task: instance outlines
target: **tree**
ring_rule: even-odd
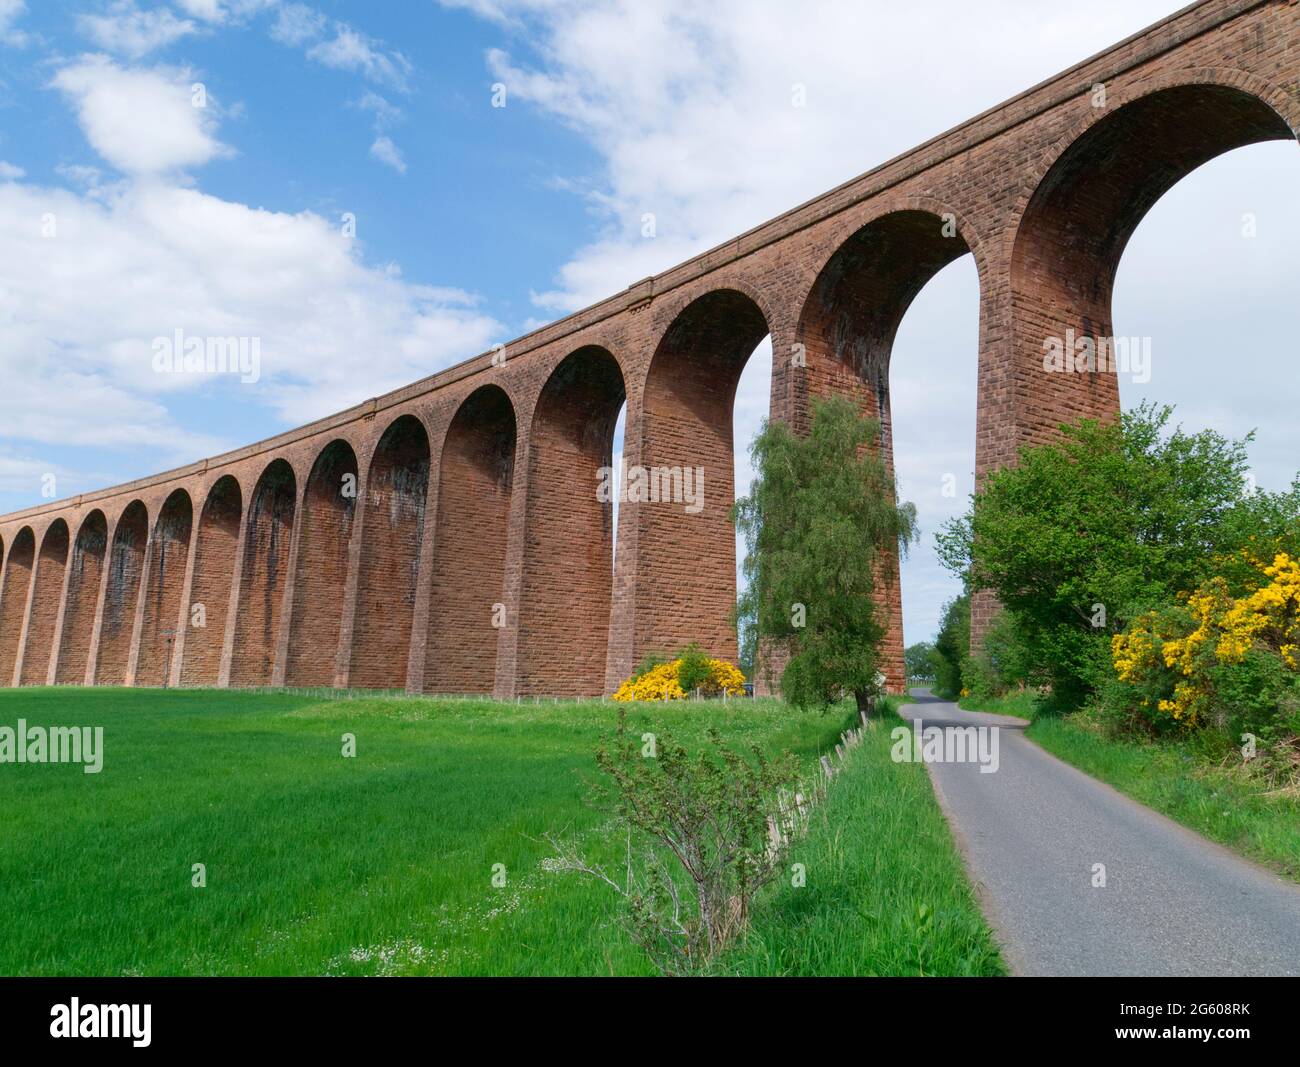
[[[1238,552],[1252,536],[1262,540],[1288,537],[1300,515],[1300,487],[1280,494],[1251,491],[1246,446],[1252,438],[1232,442],[1214,431],[1191,433],[1168,427],[1173,408],[1144,404],[1111,424],[1088,420],[1062,427],[1059,442],[1023,448],[1017,465],[994,472],[984,480],[966,516],[950,521],[938,537],[940,559],[974,590],[991,590],[1011,618],[1008,630],[1023,647],[1021,660],[1034,664],[1033,681],[1051,686],[1054,704],[1074,707],[1110,674],[1109,638],[1142,612],[1168,602],[1177,592],[1194,589],[1222,558]]]
[[[851,692],[865,711],[878,687],[881,642],[886,630],[874,600],[877,582],[895,567],[895,552],[915,539],[915,508],[898,504],[893,476],[879,455],[879,423],[862,416],[848,398],[838,397],[814,401],[809,435],[800,438],[782,423],[767,422],[750,449],[756,475],[749,495],[737,501],[732,517],[747,541],[746,585],[737,605],[738,628],[782,647],[789,654],[780,680],[783,697],[798,707],[824,707]]]
[[[933,645],[929,642],[918,642],[906,648],[904,654],[907,675],[910,680],[929,681],[934,678],[934,660],[935,650]]]
[[[960,695],[964,667],[968,652],[970,633],[970,594],[963,594],[949,601],[944,607],[943,616],[933,650],[935,694],[945,699],[954,700]]]

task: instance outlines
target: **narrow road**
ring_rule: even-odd
[[[900,709],[907,722],[920,718],[925,726],[998,726],[998,770],[982,774],[977,762],[927,764],[934,786],[966,861],[968,871],[1013,973],[1037,975],[1300,975],[1300,888],[1186,829],[1051,756],[1023,736],[1025,722],[1010,717],[964,711],[917,688],[918,703]],[[1105,865],[1105,887],[1094,885],[1096,863]]]

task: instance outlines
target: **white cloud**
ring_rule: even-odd
[[[292,47],[304,47],[307,58],[333,69],[357,73],[373,82],[404,91],[412,68],[410,61],[400,52],[388,49],[380,42],[340,20],[332,19],[315,9],[303,4],[291,3],[279,8],[271,33],[273,39]]]
[[[95,167],[63,166],[59,172],[87,192],[12,180],[0,184],[0,376],[0,421],[7,444],[0,451],[0,489],[37,494],[40,473],[61,470],[39,454],[83,447],[144,455],[138,466],[106,472],[105,481],[161,470],[247,442],[249,431],[241,427],[226,438],[211,418],[211,410],[239,411],[242,420],[267,432],[300,424],[420,378],[489,348],[504,331],[465,291],[408,283],[395,265],[369,266],[356,239],[338,222],[309,211],[295,214],[259,209],[206,194],[170,172],[212,156],[214,130],[173,134],[150,146],[130,148],[123,140],[132,114],[140,127],[186,125],[170,112],[175,79],[156,70],[126,70],[94,57],[62,70],[55,80],[76,106],[88,139],[129,177],[102,185]],[[155,370],[154,343],[181,330],[185,337],[254,338],[261,351],[257,382],[242,385],[236,376],[169,374]],[[95,488],[83,479],[60,479],[61,493]]]
[[[24,0],[0,0],[0,43],[15,47],[25,46],[30,40],[29,35],[15,27],[15,23],[25,12],[26,5]]]
[[[175,0],[177,7],[189,16],[210,24],[221,25],[241,20],[252,14],[277,7],[278,0]]]
[[[213,134],[214,117],[211,107],[195,107],[191,101],[192,71],[171,68],[133,69],[121,67],[103,55],[90,55],[58,71],[52,82],[74,103],[83,132],[96,152],[114,167],[129,174],[162,173],[199,165],[230,152]]]
[[[24,169],[6,161],[0,160],[0,181],[6,181],[19,179],[25,176]]]
[[[140,9],[133,0],[116,0],[101,14],[81,14],[77,16],[77,27],[100,48],[135,59],[193,33],[197,28],[194,22],[177,17],[168,7]]]
[[[301,3],[287,3],[277,9],[276,21],[271,30],[271,37],[281,43],[295,48],[318,38],[324,34],[328,21],[324,14]]]
[[[0,261],[0,372],[8,384],[0,396],[0,420],[7,438],[47,443],[171,449],[158,468],[213,452],[226,443],[212,439],[210,418],[188,425],[168,412],[185,397],[230,389],[270,412],[283,425],[295,425],[393,388],[490,347],[502,330],[466,293],[410,284],[397,271],[367,266],[337,225],[313,213],[289,214],[255,209],[192,190],[147,180],[121,183],[98,201],[63,190],[20,184],[0,185],[0,240],[10,252]],[[179,329],[191,337],[257,337],[261,353],[261,379],[254,385],[154,372],[153,341]],[[53,218],[56,234],[43,237],[39,220]]]
[[[379,135],[370,147],[370,153],[374,158],[388,166],[400,174],[405,174],[407,167],[401,152],[392,140],[386,135]]]

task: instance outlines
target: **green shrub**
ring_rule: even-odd
[[[698,643],[692,643],[679,651],[676,658],[679,662],[678,682],[681,688],[688,696],[699,688],[705,687],[711,682],[712,674],[709,656]]]

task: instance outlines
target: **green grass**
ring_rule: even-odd
[[[1064,716],[1033,715],[1033,694],[1015,694],[977,704],[963,700],[962,707],[1033,718],[1026,735],[1058,758],[1107,783],[1136,800],[1215,841],[1300,882],[1300,797],[1293,793],[1268,793],[1259,782],[1243,772],[1239,761],[1226,764],[1207,760],[1191,742],[1139,742],[1108,739],[1083,711]]]
[[[815,817],[808,836],[792,848],[788,864],[803,863],[806,885],[797,888],[787,882],[763,901],[745,944],[733,952],[728,966],[736,973],[760,975],[1002,975],[1006,970],[979,910],[922,763],[892,763],[890,730],[902,720],[888,711],[850,757]]]
[[[606,816],[582,804],[598,738],[610,730],[616,711],[609,703],[503,704],[489,701],[394,698],[326,699],[310,693],[63,689],[0,691],[0,724],[104,726],[104,772],[94,776],[67,765],[0,765],[0,914],[0,974],[495,974],[504,975],[645,974],[650,968],[616,922],[618,903],[609,889],[591,879],[542,872],[546,831],[575,833],[594,859],[615,859],[620,851]],[[865,744],[833,790],[824,819],[799,849],[809,867],[808,888],[775,894],[734,967],[742,972],[981,973],[994,969],[987,940],[920,767],[892,764]],[[629,716],[632,730],[668,730],[692,745],[715,723],[731,743],[792,751],[810,765],[836,741],[848,717],[797,713],[774,700],[639,707]],[[357,758],[341,757],[342,734],[356,734]],[[190,885],[194,863],[206,864],[206,888]],[[492,887],[495,864],[504,864],[508,883]]]

